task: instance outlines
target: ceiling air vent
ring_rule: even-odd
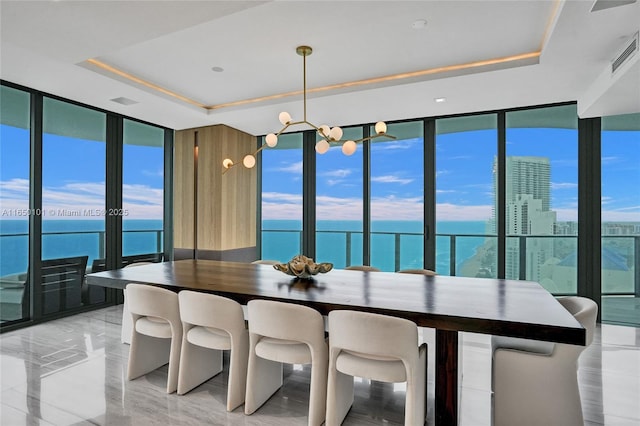
[[[631,57],[638,51],[638,46],[639,34],[637,31],[634,36],[626,42],[623,47],[612,61],[611,64],[611,73],[613,74]]]
[[[110,100],[112,101],[126,106],[133,105],[138,103],[140,102],[124,97],[120,97],[116,98]]]

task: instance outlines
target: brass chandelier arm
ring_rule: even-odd
[[[381,121],[375,124],[375,134],[367,137],[355,140],[343,139],[343,130],[339,127],[330,127],[324,123],[322,126],[317,126],[307,120],[307,84],[306,57],[310,55],[314,51],[311,47],[304,45],[296,47],[296,53],[303,57],[303,119],[298,121],[293,121],[290,114],[284,111],[280,113],[279,117],[280,123],[284,126],[276,133],[270,133],[266,135],[263,144],[251,154],[246,154],[242,160],[242,164],[247,168],[253,168],[257,162],[256,156],[264,149],[268,147],[274,148],[278,142],[278,138],[290,127],[304,124],[313,129],[323,138],[315,144],[315,149],[318,154],[325,154],[330,148],[330,143],[342,144],[342,152],[346,155],[352,155],[356,149],[356,144],[383,137],[395,140],[397,138],[386,133],[387,127],[385,123]],[[234,161],[226,157],[222,164],[224,168],[223,174],[236,165]]]

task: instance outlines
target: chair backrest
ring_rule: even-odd
[[[245,330],[244,317],[242,307],[239,303],[227,298],[215,295],[187,290],[184,290],[178,293],[181,319],[185,323],[198,326],[211,327],[231,332],[229,333],[241,332]]]
[[[127,295],[127,305],[132,315],[157,317],[168,320],[171,324],[180,324],[180,314],[179,309],[178,294],[172,291],[151,285],[131,283],[126,285]]]
[[[589,346],[592,342],[595,329],[598,310],[596,302],[588,298],[576,296],[572,296],[568,297],[562,297],[557,300],[567,309],[586,330],[586,345]]]
[[[407,364],[414,363],[418,358],[418,334],[417,325],[409,320],[378,314],[346,310],[337,310],[329,312],[329,331],[331,348],[337,348],[363,355],[370,355],[374,357],[387,357],[402,360]]]
[[[403,269],[405,270],[401,270],[397,271],[397,273],[416,274],[418,274],[428,276],[436,276],[437,274],[436,272],[428,269]]]
[[[321,314],[312,308],[296,304],[265,300],[252,300],[247,303],[248,309],[249,332],[258,335],[280,339],[298,341],[314,346],[324,344],[324,321]]]
[[[376,272],[380,272],[380,269],[371,266],[365,265],[353,265],[346,267],[345,270],[356,270],[361,271]]]
[[[250,263],[255,264],[273,265],[282,263],[276,260],[260,259],[252,262]]]
[[[139,261],[141,262],[136,262],[125,265],[124,268],[128,268],[141,266],[153,264],[155,262],[143,261]]]

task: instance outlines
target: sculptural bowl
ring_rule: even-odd
[[[322,273],[329,272],[333,267],[333,263],[316,263],[311,259],[303,255],[296,255],[289,262],[282,264],[277,264],[273,265],[274,269],[278,270],[288,275],[294,276],[301,279],[313,279],[313,276]]]

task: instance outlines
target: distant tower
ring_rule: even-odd
[[[542,157],[532,157],[508,156],[506,160],[506,236],[523,235],[553,235],[556,222],[556,213],[550,210],[551,205],[550,192],[550,163],[548,158]],[[528,280],[540,281],[540,267],[545,260],[553,255],[553,240],[549,238],[530,238],[525,241],[527,245],[526,262],[527,267],[526,276]],[[520,275],[519,267],[520,263],[520,242],[518,238],[507,238],[506,252],[506,279],[518,279]],[[497,198],[497,163],[494,159],[494,171],[493,175],[494,193]],[[497,199],[494,203],[493,224],[497,223],[495,216]]]

